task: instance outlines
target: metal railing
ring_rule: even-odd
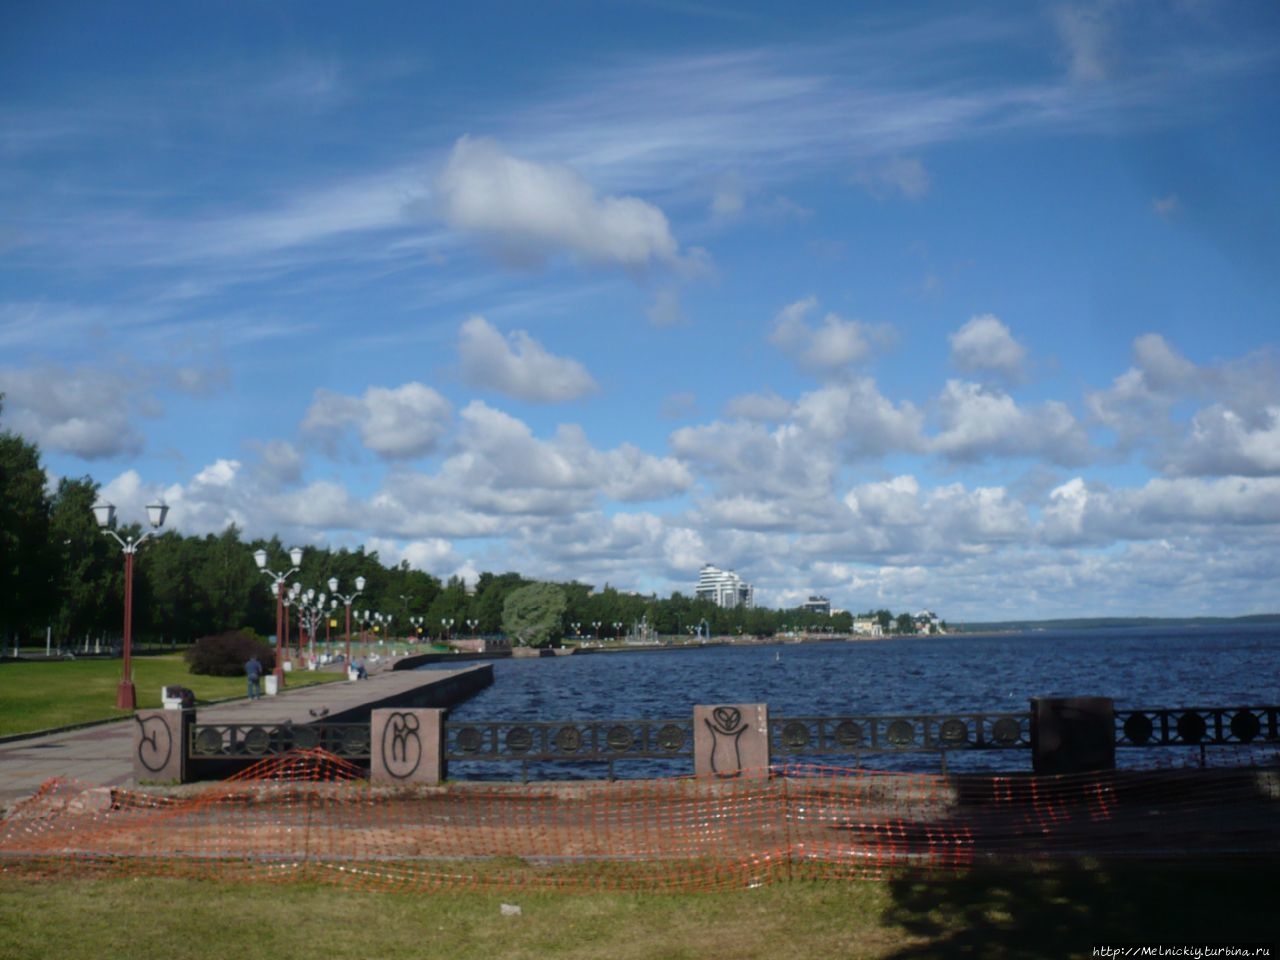
[[[524,778],[539,764],[604,765],[611,779],[617,763],[643,761],[693,761],[695,734],[692,718],[656,720],[456,722],[446,720],[443,725],[443,759],[450,763],[519,764]],[[769,755],[784,761],[802,758],[846,757],[860,764],[865,755],[937,753],[945,773],[948,755],[980,751],[1006,752],[1032,749],[1032,712],[802,717],[772,717],[768,722]],[[1206,748],[1263,743],[1280,745],[1280,706],[1128,709],[1114,711],[1116,748]],[[187,756],[193,760],[258,760],[295,750],[319,747],[358,764],[371,760],[370,723],[327,723],[319,721],[307,724],[191,724],[188,729]]]
[[[1280,741],[1280,706],[1205,708],[1171,708],[1115,710],[1116,747],[1209,746],[1246,745],[1259,741],[1270,742]]]
[[[287,753],[292,750],[322,748],[345,759],[366,762],[371,758],[370,723],[330,723],[318,722],[301,725],[288,723],[279,725],[249,724],[192,724],[189,728],[187,756],[194,760],[222,760],[235,759],[258,760]]]
[[[530,764],[565,762],[580,764],[605,764],[612,779],[616,762],[638,760],[669,760],[686,759],[692,764],[694,739],[692,719],[627,720],[603,721],[475,723],[446,721],[445,726],[445,757],[447,761],[519,762],[526,778]]]
[[[942,769],[946,771],[946,757],[949,752],[1030,749],[1030,713],[1011,713],[956,715],[899,715],[774,718],[769,723],[771,756],[784,758],[849,757],[860,763],[862,756],[868,754],[929,752],[939,754]]]

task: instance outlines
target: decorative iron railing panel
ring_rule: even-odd
[[[522,765],[526,776],[534,764],[608,764],[610,777],[615,763],[634,761],[694,761],[694,727],[692,718],[664,720],[444,722],[444,759],[449,762]],[[774,717],[769,720],[770,755],[781,760],[804,757],[940,753],[945,770],[947,753],[1028,750],[1032,748],[1031,712],[928,715]],[[1200,747],[1280,743],[1280,706],[1130,709],[1115,710],[1115,744],[1125,748]],[[306,724],[193,724],[188,728],[187,755],[192,760],[256,760],[297,750],[320,747],[340,757],[362,763],[371,760],[370,724],[318,722]]]
[[[369,723],[312,723],[303,725],[225,724],[197,724],[190,726],[188,756],[193,759],[260,758],[282,754],[295,749],[322,748],[338,756],[352,760],[368,760],[371,756],[370,727]]]
[[[1171,708],[1115,710],[1116,747],[1205,746],[1240,745],[1280,741],[1280,706],[1262,707],[1196,708]]]
[[[1022,749],[1030,747],[1030,713],[995,714],[816,717],[773,717],[769,723],[771,752],[778,756],[856,755],[866,753],[927,752]]]
[[[448,721],[445,725],[446,757],[449,761],[523,762],[609,762],[642,759],[691,759],[693,755],[692,719],[674,720],[633,720],[599,721],[474,723]]]

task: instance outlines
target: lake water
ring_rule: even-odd
[[[958,635],[859,642],[798,643],[625,652],[550,658],[495,660],[493,686],[450,711],[450,719],[461,721],[571,721],[688,718],[694,704],[762,702],[768,704],[771,716],[982,713],[1025,711],[1034,696],[1111,696],[1118,709],[1271,705],[1280,702],[1280,624],[1236,626],[1098,629],[991,636]],[[889,766],[921,762],[916,756]],[[936,757],[922,761],[937,769]]]

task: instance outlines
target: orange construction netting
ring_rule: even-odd
[[[162,790],[107,788],[64,780],[52,780],[0,822],[0,867],[20,867],[35,877],[62,872],[199,877],[253,881],[312,879],[366,888],[493,888],[544,886],[572,890],[686,891],[740,888],[793,879],[878,879],[911,869],[950,873],[981,862],[1036,859],[1275,856],[1280,850],[1280,770],[1274,750],[1235,756],[1239,766],[1123,771],[1072,776],[904,774],[812,766],[781,767],[730,780],[678,779],[517,784],[466,782],[410,789],[369,784],[362,770],[318,749],[263,762],[229,781]]]

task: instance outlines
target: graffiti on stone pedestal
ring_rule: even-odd
[[[410,712],[395,712],[389,716],[383,730],[381,745],[383,767],[388,775],[396,779],[409,779],[416,773],[422,761],[423,751],[420,732],[420,720],[417,714]]]
[[[711,770],[714,775],[725,777],[737,776],[741,771],[741,757],[739,741],[748,726],[742,719],[741,711],[734,707],[721,706],[713,709],[711,718],[704,721],[712,734],[713,746],[711,757]]]
[[[173,739],[171,730],[164,718],[155,715],[143,717],[135,713],[134,718],[139,725],[139,731],[137,741],[137,758],[143,768],[153,773],[160,773],[170,764],[173,752]]]

